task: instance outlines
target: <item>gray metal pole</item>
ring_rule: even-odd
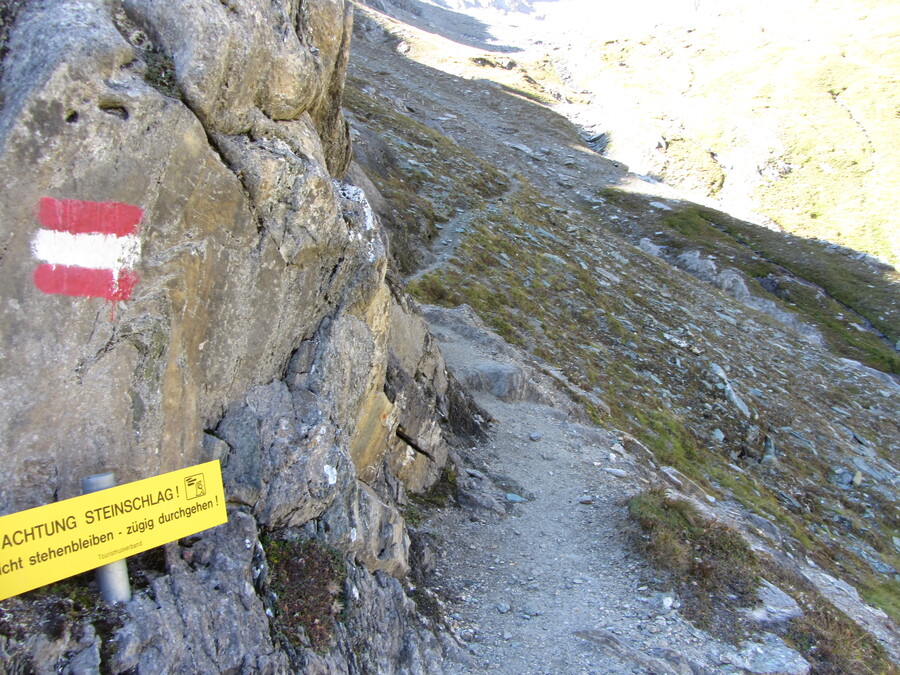
[[[126,560],[122,559],[99,567],[95,571],[95,575],[103,600],[110,603],[125,602],[131,600],[131,591]],[[113,473],[104,473],[82,478],[82,493],[87,494],[113,487],[117,484]]]

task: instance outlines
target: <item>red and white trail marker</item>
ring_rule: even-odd
[[[59,294],[82,297],[101,297],[111,301],[129,300],[138,278],[134,270],[140,258],[141,248],[137,231],[144,212],[137,206],[116,202],[98,202],[44,197],[40,200],[37,215],[44,228],[37,230],[31,244],[32,252],[37,259],[43,261],[34,271],[34,282],[37,288],[46,294]]]

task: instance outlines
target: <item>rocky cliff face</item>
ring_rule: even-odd
[[[408,490],[421,491],[436,480],[448,456],[443,420],[464,415],[465,398],[453,391],[442,358],[412,304],[386,280],[385,238],[362,190],[343,180],[351,161],[348,131],[340,109],[352,24],[352,5],[344,0],[277,1],[37,0],[20,4],[5,47],[0,118],[0,176],[8,196],[0,206],[0,291],[3,295],[0,433],[6,457],[0,472],[0,512],[5,514],[76,495],[81,476],[113,470],[121,483],[216,458],[223,462],[230,524],[166,549],[166,559],[100,640],[89,616],[52,634],[5,629],[0,654],[5,669],[166,672],[281,671],[301,666],[315,672],[404,669],[442,655],[441,641],[421,626],[398,581],[408,570],[409,537],[398,509]],[[347,557],[345,625],[330,651],[312,651],[302,637],[288,652],[278,638],[260,534],[315,539]],[[13,615],[30,616],[32,599],[11,599]]]

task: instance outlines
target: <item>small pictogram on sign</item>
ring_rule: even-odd
[[[205,496],[206,494],[206,489],[204,477],[204,473],[191,475],[185,478],[184,481],[186,495],[186,499],[190,500]]]

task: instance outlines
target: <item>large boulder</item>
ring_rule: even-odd
[[[75,494],[80,476],[111,468],[125,481],[203,460],[203,433],[243,391],[281,375],[292,351],[343,299],[363,268],[374,286],[385,271],[383,261],[369,262],[372,232],[352,232],[333,188],[328,163],[342,170],[349,148],[333,141],[343,122],[330,113],[348,48],[350,8],[343,2],[307,2],[303,15],[288,3],[247,2],[233,12],[220,2],[127,2],[114,19],[112,2],[29,2],[11,33],[2,86],[5,104],[0,117],[0,176],[11,196],[0,204],[5,258],[0,274],[3,350],[0,385],[5,403],[0,419],[6,459],[0,473],[0,510],[6,512]],[[50,263],[79,265],[62,243],[37,251],[39,238],[49,229],[47,211],[71,203],[64,200],[132,205],[142,214],[124,273],[134,280],[132,288],[112,292],[113,303],[101,297],[79,297],[80,288],[40,286],[36,271]],[[153,88],[160,74],[150,74],[150,54],[157,69],[168,54],[186,104]],[[262,53],[248,64],[234,61],[241,55],[222,44]],[[83,228],[100,228],[110,216],[99,210]],[[90,249],[87,264],[115,266]]]

